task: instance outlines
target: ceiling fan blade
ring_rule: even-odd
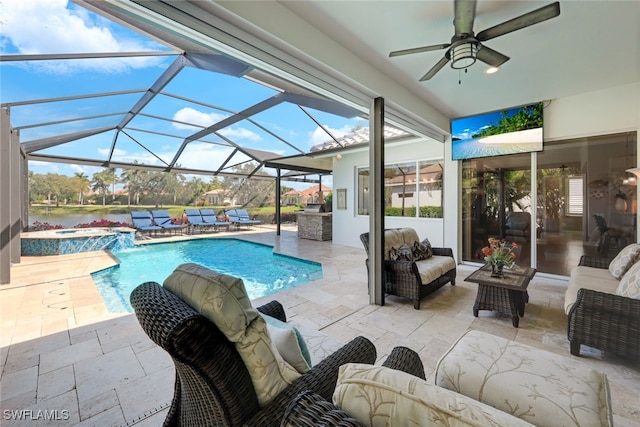
[[[525,14],[482,31],[476,35],[476,39],[482,42],[514,31],[519,30],[558,16],[560,13],[560,6],[558,1]]]
[[[419,81],[425,81],[430,79],[441,69],[449,62],[449,58],[445,56],[428,71]]]
[[[437,44],[439,45],[434,45],[407,49],[394,51],[390,52],[389,57],[392,57],[404,55],[432,51],[444,49],[448,48],[451,44]]]
[[[476,12],[476,0],[455,0],[454,7],[454,19],[455,35],[465,34],[469,35],[473,34],[473,24]]]
[[[477,52],[477,59],[481,61],[494,67],[499,67],[503,64],[510,59],[510,58],[494,50],[483,45]]]

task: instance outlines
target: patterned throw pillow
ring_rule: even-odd
[[[268,331],[266,322],[252,306],[242,279],[216,272],[194,263],[186,263],[178,266],[164,282],[163,286],[179,297],[205,317],[212,321],[235,347],[248,369],[260,405],[264,406],[301,375],[281,357],[272,341]]]
[[[414,261],[414,256],[411,248],[407,244],[403,244],[398,248],[392,247],[389,254],[391,260],[395,261],[397,260],[401,260]]]
[[[422,242],[414,241],[412,252],[413,254],[414,261],[424,260],[430,258],[433,254],[431,245],[429,240],[426,237]]]
[[[372,427],[401,426],[448,426],[452,427],[519,426],[532,426],[532,424],[461,394],[437,386],[410,374],[383,366],[350,363],[346,363],[339,368],[339,374],[333,397],[333,403],[353,417]]]
[[[621,250],[609,264],[609,272],[618,280],[620,280],[630,267],[637,261],[640,256],[640,244],[632,243]]]
[[[616,290],[617,295],[634,299],[640,299],[640,262],[637,262],[625,273],[620,282]]]

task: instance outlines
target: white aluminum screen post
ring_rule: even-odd
[[[384,305],[384,299],[385,295],[384,288],[383,265],[384,261],[384,153],[384,136],[383,132],[384,122],[384,98],[378,97],[373,100],[370,113],[369,169],[370,173],[369,180],[370,195],[369,230],[369,292],[371,304]]]
[[[10,237],[11,241],[10,245],[11,263],[15,264],[19,264],[21,260],[21,254],[22,208],[23,188],[21,184],[22,178],[23,157],[20,146],[20,134],[19,130],[15,130],[11,133],[10,158],[11,167],[10,206]]]
[[[4,108],[0,110],[0,284],[10,284],[11,250],[11,181],[12,177],[11,170],[11,131],[8,108]]]

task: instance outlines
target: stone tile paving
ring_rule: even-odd
[[[90,277],[89,273],[114,265],[116,259],[106,251],[51,257],[23,257],[21,264],[12,267],[12,283],[0,286],[0,400],[3,426],[25,425],[14,417],[34,417],[46,409],[54,421],[38,420],[28,425],[161,426],[173,394],[174,375],[172,362],[166,353],[151,342],[140,328],[134,315],[108,313]],[[423,300],[420,310],[414,310],[412,302],[388,296],[384,307],[370,305],[366,285],[365,253],[363,249],[335,246],[330,243],[298,239],[294,230],[286,229],[278,236],[268,225],[229,234],[236,237],[273,245],[275,251],[308,258],[323,263],[324,279],[254,301],[254,306],[276,299],[284,305],[290,322],[319,330],[343,342],[361,334],[375,342],[380,361],[397,345],[409,346],[420,354],[428,377],[433,373],[438,359],[465,330],[477,329],[570,357],[566,337],[566,314],[561,310],[566,281],[536,276],[529,287],[530,302],[518,329],[512,327],[510,319],[482,311],[479,318],[472,317],[472,308],[477,286],[462,280],[474,267],[460,265],[456,287],[448,285]],[[605,372],[610,382],[615,423],[619,426],[640,425],[640,367],[588,348],[588,356],[578,360]]]

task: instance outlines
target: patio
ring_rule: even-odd
[[[171,359],[145,336],[133,314],[112,314],[107,312],[89,274],[112,265],[116,260],[106,251],[46,257],[23,257],[21,264],[12,267],[11,284],[0,286],[1,316],[1,402],[4,426],[23,425],[15,418],[38,419],[39,425],[157,426],[161,424],[173,393],[174,374]],[[284,304],[289,321],[318,329],[342,342],[361,334],[373,341],[382,360],[395,345],[409,346],[420,354],[428,377],[433,371],[440,355],[467,329],[480,330],[570,357],[566,334],[567,320],[562,308],[566,281],[540,277],[534,278],[529,287],[530,301],[519,328],[513,328],[509,319],[484,311],[476,319],[471,312],[478,285],[462,281],[475,268],[459,265],[456,287],[448,285],[423,300],[418,312],[409,301],[388,296],[384,307],[368,304],[364,250],[322,242],[298,239],[294,228],[284,227],[279,238],[269,224],[239,233],[220,232],[217,236],[226,235],[272,245],[276,251],[321,262],[324,276],[321,280],[254,301],[254,306],[275,299]],[[640,367],[593,350],[578,360],[608,374],[615,422],[618,426],[640,425],[638,398],[640,392]],[[56,420],[46,422],[39,411],[45,411]]]

